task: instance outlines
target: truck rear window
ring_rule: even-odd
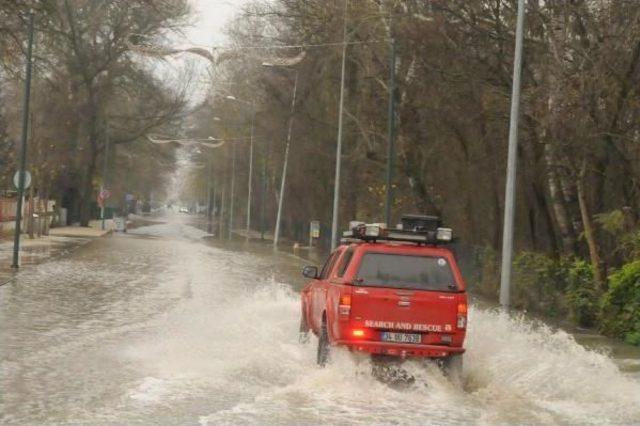
[[[384,287],[440,291],[455,291],[457,287],[449,262],[445,258],[409,255],[403,255],[376,253],[367,253],[362,258],[356,280],[357,285],[376,287]]]

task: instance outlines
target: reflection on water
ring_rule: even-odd
[[[178,222],[137,229],[137,235],[118,235],[92,242],[63,260],[40,265],[29,273],[20,273],[16,282],[0,289],[0,423],[75,423],[264,424],[438,424],[553,423],[568,424],[633,423],[640,419],[640,381],[637,374],[638,353],[597,338],[590,339],[605,350],[613,350],[627,372],[621,372],[613,359],[603,353],[586,350],[570,335],[533,324],[522,318],[509,318],[492,309],[472,309],[463,389],[448,382],[437,369],[411,362],[406,367],[418,380],[410,388],[393,389],[371,378],[368,362],[337,351],[332,365],[324,369],[315,368],[315,341],[303,346],[297,344],[299,269],[303,262],[293,257],[275,255],[269,248],[238,245],[231,250],[203,241],[201,232]]]

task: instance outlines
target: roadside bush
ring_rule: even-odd
[[[621,237],[620,242],[620,248],[625,259],[628,260],[636,259],[640,258],[640,231],[636,230],[626,234]]]
[[[622,338],[628,343],[633,344],[640,345],[640,261],[636,261],[625,265],[619,270],[609,276],[609,288],[602,301],[601,318],[601,330],[606,334]]]
[[[575,323],[583,327],[593,327],[596,323],[599,306],[599,299],[600,295],[593,277],[593,269],[591,264],[581,259],[575,259],[565,262],[568,266],[567,273],[567,283],[566,296],[571,318]]]
[[[546,316],[557,318],[568,317],[576,324],[585,327],[593,327],[596,323],[599,307],[599,301],[600,295],[593,279],[593,271],[591,265],[584,260],[566,257],[558,259],[552,258],[544,254],[531,252],[523,252],[518,255],[514,262],[514,305],[519,308],[540,313]]]
[[[500,275],[500,270],[498,260],[498,254],[492,247],[484,247],[476,251],[476,258],[475,262],[477,266],[477,271],[478,271],[475,284],[475,289],[481,294],[492,299],[497,299],[499,293]]]
[[[568,312],[568,308],[565,296],[565,292],[568,286],[568,268],[564,260],[556,260],[541,253],[529,252],[521,252],[514,260],[514,281],[513,303],[514,307],[540,313],[547,316],[556,318],[566,316]]]

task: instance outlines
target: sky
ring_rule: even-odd
[[[193,15],[192,19],[193,25],[183,30],[184,37],[179,36],[175,42],[176,46],[185,47],[191,45],[207,47],[215,45],[223,45],[227,40],[224,31],[225,26],[241,11],[242,6],[250,0],[189,0],[192,7]],[[191,105],[195,105],[203,99],[209,86],[209,78],[206,71],[209,64],[204,59],[191,55],[177,55],[155,65],[157,73],[167,80],[169,85],[177,84],[176,80],[181,78],[181,70],[188,67],[199,75],[193,79],[189,92],[189,100]]]
[[[194,26],[186,32],[187,39],[194,44],[199,45],[205,45],[222,44],[226,39],[224,33],[224,27],[236,14],[240,12],[242,6],[247,3],[247,0],[190,0],[194,14]]]

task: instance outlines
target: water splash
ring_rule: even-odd
[[[514,423],[557,424],[627,424],[640,420],[640,383],[625,376],[607,355],[583,348],[570,335],[520,317],[509,317],[497,311],[471,309],[463,388],[450,383],[438,369],[419,362],[406,363],[405,368],[418,380],[410,387],[394,389],[371,378],[369,361],[342,351],[334,351],[333,363],[323,370],[315,367],[315,339],[308,345],[297,344],[298,296],[287,284],[256,277],[255,271],[260,269],[259,261],[244,259],[245,254],[216,252],[216,274],[201,259],[209,248],[203,248],[184,269],[188,271],[188,280],[196,293],[193,298],[164,318],[163,333],[153,342],[146,342],[137,354],[154,367],[155,378],[174,382],[176,393],[171,397],[188,399],[203,391],[223,396],[203,409],[200,424],[288,424],[292,423],[375,424],[401,423],[406,424],[507,424]],[[194,393],[185,391],[191,384]]]
[[[463,383],[460,387],[446,379],[437,368],[415,361],[404,364],[416,382],[406,387],[390,387],[371,377],[369,360],[343,351],[334,351],[332,364],[321,370],[315,364],[315,338],[307,345],[298,345],[299,296],[290,284],[294,278],[282,272],[283,265],[296,266],[293,260],[269,253],[235,252],[204,245],[196,232],[182,224],[165,224],[139,231],[162,238],[143,238],[133,235],[115,236],[92,243],[68,260],[40,265],[32,273],[20,275],[19,284],[3,287],[0,310],[3,327],[0,340],[0,423],[35,424],[45,423],[116,424],[148,423],[203,424],[635,424],[640,420],[640,381],[621,371],[607,354],[585,349],[572,336],[526,319],[479,308],[471,310]]]

